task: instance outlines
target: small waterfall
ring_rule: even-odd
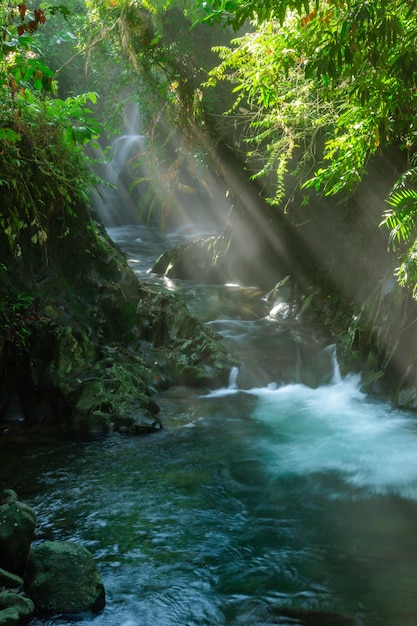
[[[334,385],[342,382],[342,378],[337,357],[336,347],[334,344],[323,347],[311,345],[300,341],[296,346],[296,358],[294,366],[294,381],[308,386],[314,388],[324,385]]]
[[[144,143],[145,139],[144,135],[138,134],[131,134],[118,136],[113,143],[113,157],[110,166],[111,182],[117,185],[119,177],[122,173],[125,167],[129,165],[130,160],[144,151]]]
[[[334,344],[327,347],[326,351],[330,353],[332,368],[333,373],[331,380],[331,384],[338,384],[342,382],[342,378],[338,361],[337,356],[337,352],[336,347]]]
[[[238,373],[239,375],[239,370],[237,367],[233,366],[230,372],[228,385],[228,389],[233,390],[238,389],[237,381]]]
[[[227,387],[222,388],[213,390],[199,397],[210,398],[216,398],[223,397],[236,394],[241,392],[243,390],[240,390],[237,383],[237,379],[239,372],[239,368],[234,366],[233,366],[230,371],[228,383]]]
[[[98,187],[98,193],[93,199],[97,212],[106,227],[112,227],[138,223],[141,219],[142,204],[141,199],[147,186],[144,182],[136,185],[135,180],[139,178],[145,180],[149,178],[149,173],[144,171],[139,162],[145,154],[145,137],[140,131],[140,118],[138,108],[134,101],[126,104],[125,118],[121,134],[113,139],[111,150],[112,157],[110,161],[106,158],[104,150],[94,150],[94,158],[99,162],[95,168],[99,176],[109,184]]]
[[[117,137],[113,143],[113,153],[112,160],[106,165],[104,177],[111,185],[100,191],[101,202],[97,203],[97,209],[106,227],[107,226],[137,223],[140,211],[141,189],[137,186],[131,189],[137,175],[132,163],[140,158],[144,151],[144,136],[139,134],[126,134]]]

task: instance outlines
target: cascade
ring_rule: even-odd
[[[106,226],[138,222],[141,190],[138,185],[132,189],[131,187],[139,173],[133,170],[132,164],[139,159],[144,152],[144,135],[133,133],[118,136],[113,143],[112,160],[108,165],[107,180],[112,186],[104,198],[103,217]]]
[[[132,188],[137,172],[132,170],[132,165],[144,150],[144,136],[136,133],[121,135],[114,140],[112,146],[112,160],[102,163],[101,167],[100,176],[107,184],[100,186],[98,195],[94,196],[94,203],[98,214],[106,227],[114,227],[126,224],[133,224],[139,221],[140,196],[143,189],[138,186]]]
[[[338,361],[337,356],[336,345],[330,345],[325,349],[330,353],[332,365],[333,374],[331,380],[332,384],[337,384],[341,382],[342,378]]]
[[[233,390],[238,388],[237,383],[237,379],[239,371],[239,370],[236,366],[232,366],[229,378],[228,389],[229,389]]]
[[[257,307],[243,320],[244,303],[239,298],[235,320],[225,319],[231,309],[223,287],[174,282],[172,287],[186,294],[195,311],[204,306],[206,317],[209,295],[215,304],[209,318],[240,365],[231,369],[227,387],[210,394],[185,387],[167,390],[158,397],[165,433],[148,437],[112,437],[91,442],[68,441],[57,446],[36,439],[16,455],[16,445],[6,444],[2,450],[2,483],[13,485],[24,500],[37,510],[39,537],[49,537],[53,527],[56,540],[82,541],[93,552],[107,591],[106,608],[97,615],[36,617],[38,626],[73,626],[74,620],[86,626],[140,625],[177,626],[249,626],[277,624],[376,626],[415,626],[417,582],[417,432],[415,414],[398,410],[363,393],[359,375],[341,375],[334,344],[321,349],[310,330],[279,319],[262,318]],[[118,243],[138,266],[151,267],[156,253],[145,226],[129,226],[112,233]],[[320,382],[315,386],[305,384],[306,371],[315,371]],[[252,305],[255,299],[245,292]]]
[[[145,184],[138,185],[134,184],[138,177],[146,179],[149,175],[144,168],[138,167],[139,160],[143,157],[145,149],[145,136],[141,133],[139,109],[135,102],[127,102],[125,106],[124,122],[120,134],[111,140],[110,161],[102,150],[95,149],[94,156],[99,163],[95,168],[97,173],[105,183],[98,187],[98,193],[94,195],[93,200],[97,212],[106,227],[113,227],[130,224],[134,224],[140,222],[140,206],[141,196],[146,190]]]
[[[119,178],[129,161],[144,151],[144,135],[136,134],[118,136],[113,143],[113,157],[110,164],[111,173],[110,176],[110,181],[117,186]]]
[[[131,100],[125,103],[124,121],[119,134],[110,139],[110,160],[105,153],[107,149],[91,149],[96,162],[95,173],[104,181],[92,199],[97,212],[105,227],[110,228],[126,225],[149,224],[159,227],[163,223],[164,231],[173,232],[185,229],[194,235],[209,235],[223,231],[228,223],[231,205],[225,185],[216,172],[202,164],[196,167],[191,146],[189,156],[186,147],[180,143],[164,147],[168,152],[159,166],[154,156],[147,154],[146,137],[143,131],[138,104]]]

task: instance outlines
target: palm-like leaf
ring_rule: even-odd
[[[404,243],[408,243],[414,238],[417,227],[417,190],[416,186],[417,178],[417,168],[410,168],[402,175],[393,188],[387,201],[391,208],[387,209],[384,213],[383,225],[390,229],[390,243],[395,248]]]

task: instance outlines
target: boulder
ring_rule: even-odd
[[[6,489],[0,493],[0,567],[15,574],[19,574],[23,573],[30,546],[34,536],[36,520],[36,515],[33,509],[25,504],[18,501],[17,495],[12,489]]]
[[[31,599],[20,594],[9,591],[0,592],[0,616],[3,611],[10,609],[12,609],[18,613],[18,624],[27,624],[33,619],[35,612],[35,606]],[[0,620],[0,626],[2,623],[0,618]]]
[[[26,593],[35,603],[37,613],[43,615],[77,613],[87,611],[99,612],[105,605],[105,594],[104,587],[92,555],[87,549],[69,542],[55,541],[46,541],[31,548],[24,575],[24,589]]]
[[[216,282],[225,282],[229,277],[224,260],[228,250],[230,240],[227,234],[199,238],[192,241],[187,241],[177,244],[160,256],[151,270],[158,274],[170,277],[209,283]]]
[[[0,611],[0,626],[14,626],[18,625],[20,620],[20,616],[18,611],[15,607],[11,607],[1,610]]]

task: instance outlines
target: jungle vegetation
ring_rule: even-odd
[[[2,208],[0,226],[14,255],[19,254],[19,237],[24,230],[35,245],[41,246],[48,236],[46,216],[56,202],[45,207],[45,199],[60,196],[64,237],[66,212],[75,212],[76,199],[87,198],[92,181],[84,146],[98,137],[111,133],[120,121],[120,93],[133,94],[139,105],[153,163],[168,162],[164,171],[168,186],[176,182],[176,166],[191,149],[193,168],[198,163],[198,179],[204,179],[204,168],[215,163],[215,141],[222,137],[231,144],[263,186],[264,197],[278,212],[290,210],[286,186],[290,174],[307,203],[309,190],[328,196],[350,195],[365,176],[370,158],[392,145],[404,152],[406,166],[389,196],[380,222],[391,231],[390,241],[401,262],[397,272],[400,283],[417,291],[416,188],[417,28],[414,18],[417,3],[403,0],[194,0],[66,0],[40,4],[35,2],[15,4],[1,0],[2,41],[0,59],[0,189]],[[40,170],[40,179],[28,176],[27,158]]]
[[[392,190],[381,222],[390,229],[390,243],[403,259],[397,273],[401,284],[412,287],[416,296],[417,265],[416,222],[416,89],[417,71],[415,3],[402,0],[362,0],[266,1],[216,0],[208,6],[204,3],[207,13],[203,21],[211,23],[220,22],[238,31],[250,20],[251,29],[233,39],[228,47],[216,47],[221,62],[209,72],[208,85],[227,80],[236,96],[228,112],[245,126],[243,137],[247,156],[259,164],[255,176],[269,176],[269,202],[281,207],[285,196],[285,177],[290,165],[302,188],[312,188],[327,196],[342,194],[346,196],[356,189],[366,173],[368,163],[372,156],[390,146],[396,146],[404,152],[407,165]]]

